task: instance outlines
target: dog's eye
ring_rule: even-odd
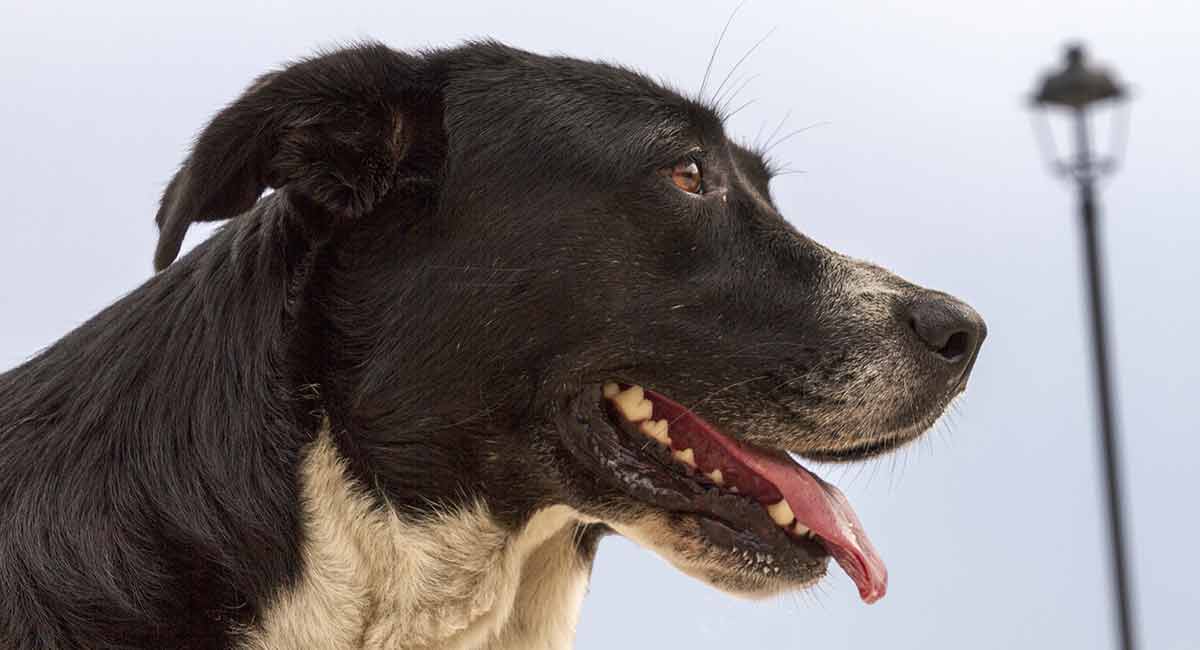
[[[701,194],[703,190],[703,183],[701,169],[697,162],[693,160],[686,160],[676,163],[673,167],[663,169],[664,175],[669,174],[672,181],[679,189],[692,194]]]

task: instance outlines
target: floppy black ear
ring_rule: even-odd
[[[329,219],[353,219],[369,212],[394,185],[398,168],[417,139],[436,136],[423,132],[430,124],[428,112],[436,101],[437,84],[421,77],[420,60],[372,43],[310,58],[259,78],[243,95],[217,114],[198,137],[190,154],[165,190],[156,219],[160,232],[154,263],[157,271],[174,261],[190,223],[231,218],[253,207],[265,188],[292,187]]]

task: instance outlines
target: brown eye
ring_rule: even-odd
[[[702,175],[699,165],[694,161],[681,161],[664,172],[668,172],[673,182],[679,189],[692,194],[701,194],[703,188]]]

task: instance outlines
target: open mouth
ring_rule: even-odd
[[[624,488],[639,499],[674,512],[680,512],[711,520],[706,530],[734,530],[738,534],[710,536],[720,541],[755,539],[760,547],[785,555],[798,556],[813,560],[831,555],[854,582],[863,601],[871,604],[884,596],[887,586],[887,571],[845,496],[835,487],[815,476],[785,453],[759,449],[725,435],[689,409],[660,394],[636,385],[609,383],[602,387],[605,417],[625,433],[624,450],[591,448],[582,450],[610,472],[620,475]],[[640,458],[627,457],[635,452]]]

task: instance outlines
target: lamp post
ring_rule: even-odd
[[[1097,231],[1097,204],[1095,187],[1098,180],[1115,169],[1117,158],[1100,156],[1093,150],[1089,125],[1089,110],[1099,104],[1118,104],[1127,98],[1127,92],[1106,71],[1089,65],[1082,47],[1074,44],[1067,49],[1065,66],[1045,76],[1033,97],[1033,103],[1039,114],[1043,147],[1050,143],[1048,155],[1056,172],[1073,180],[1078,188],[1091,318],[1098,410],[1111,542],[1111,565],[1121,645],[1124,650],[1135,650],[1136,640],[1124,530],[1119,454],[1106,335],[1106,322],[1101,255]],[[1075,150],[1074,157],[1064,161],[1058,159],[1048,125],[1048,113],[1054,109],[1065,110],[1073,123]],[[1112,146],[1118,149],[1124,136],[1122,129]]]

